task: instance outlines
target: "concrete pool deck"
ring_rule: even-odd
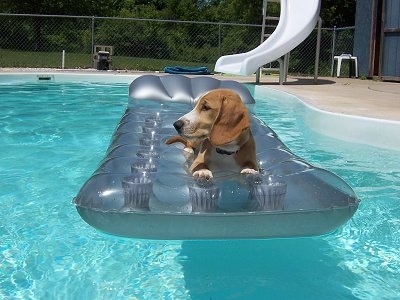
[[[394,121],[400,121],[400,83],[358,79],[352,78],[320,77],[315,85],[314,79],[310,77],[301,77],[289,76],[287,82],[282,85],[278,84],[278,76],[262,76],[259,86],[266,86],[278,90],[284,91],[297,96],[310,105],[321,110],[341,114],[352,115]],[[147,74],[164,74],[162,73],[152,73],[128,71],[103,71],[80,69],[71,69],[67,70],[55,69],[30,69],[0,68],[0,73],[44,73],[48,72],[59,73],[69,73],[73,72],[80,73],[112,75],[112,74],[137,76]],[[255,83],[255,76],[249,76],[245,77],[216,74],[212,76],[218,79],[225,79],[234,80],[245,83]]]
[[[369,80],[364,80],[352,78],[320,77],[315,85],[314,78],[296,77],[288,77],[288,81],[284,85],[279,85],[277,77],[267,76],[262,76],[259,86],[267,86],[274,89],[284,91],[299,97],[308,104],[319,109],[340,114],[353,115],[372,118],[395,121],[400,121],[400,83]],[[240,77],[228,77],[243,82],[255,82],[254,78],[245,79]],[[222,77],[227,78],[226,76],[216,75],[216,78]]]

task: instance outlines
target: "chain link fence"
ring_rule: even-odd
[[[151,71],[162,71],[164,67],[177,65],[189,67],[205,66],[212,70],[219,56],[249,51],[260,44],[261,25],[202,22],[122,18],[72,16],[30,15],[0,14],[0,67],[76,68],[96,68],[94,52],[95,46],[112,46],[112,56],[109,69]],[[333,56],[352,52],[353,47],[354,27],[348,28],[323,28],[321,35],[319,74],[323,76],[329,76],[333,67]],[[289,74],[296,75],[313,75],[317,38],[317,33],[316,29],[307,39],[290,53]],[[275,69],[276,65],[273,63],[268,66]]]

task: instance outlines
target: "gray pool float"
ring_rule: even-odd
[[[235,81],[218,80],[210,77],[200,77],[190,78],[180,75],[155,76],[145,75],[134,80],[130,85],[128,106],[116,128],[105,156],[92,175],[82,187],[73,201],[80,215],[88,224],[106,233],[127,237],[151,239],[250,239],[280,237],[294,237],[322,235],[333,231],[350,219],[358,208],[359,200],[349,185],[333,173],[313,166],[291,152],[271,129],[252,113],[251,126],[257,149],[257,156],[261,172],[257,174],[215,173],[213,180],[194,180],[187,170],[188,162],[180,145],[166,145],[164,140],[177,133],[172,125],[177,118],[189,111],[204,92],[218,88],[228,88],[236,91],[250,110],[254,100],[246,87]]]

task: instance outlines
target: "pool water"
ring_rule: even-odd
[[[354,217],[344,226],[329,235],[311,238],[221,241],[155,241],[120,238],[104,234],[89,226],[81,219],[71,201],[103,157],[113,131],[127,104],[128,84],[52,83],[32,84],[0,84],[0,175],[1,179],[0,210],[0,298],[7,299],[396,299],[400,293],[400,171],[399,152],[339,141],[316,134],[305,125],[301,117],[305,108],[286,95],[266,88],[256,105],[257,114],[273,128],[292,151],[315,165],[331,170],[347,181],[355,190],[362,202]]]

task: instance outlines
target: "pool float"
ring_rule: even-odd
[[[192,67],[174,66],[168,66],[164,68],[164,72],[167,73],[172,74],[176,74],[195,75],[208,75],[212,73],[206,68],[208,67]]]
[[[188,162],[180,144],[166,145],[165,140],[176,133],[172,125],[177,118],[190,110],[204,92],[218,88],[228,88],[236,91],[251,112],[254,100],[247,88],[238,82],[205,77],[188,78],[182,75],[168,75],[162,76],[147,75],[136,78],[130,85],[128,107],[118,123],[105,156],[91,177],[86,181],[73,201],[79,214],[87,223],[103,232],[126,237],[152,239],[247,239],[322,235],[333,231],[350,219],[358,208],[359,200],[349,185],[333,173],[313,166],[291,152],[271,129],[255,115],[251,113],[251,128],[256,144],[260,174],[240,174],[225,172],[214,173],[213,180],[196,180],[187,172]]]

